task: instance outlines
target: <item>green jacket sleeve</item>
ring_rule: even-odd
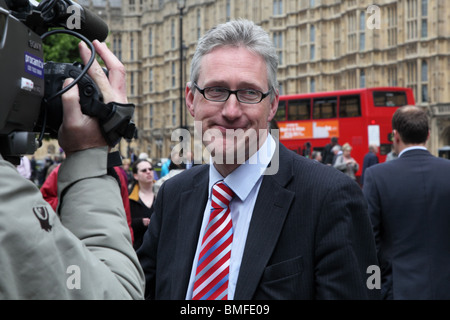
[[[143,272],[132,246],[130,234],[117,182],[106,174],[107,148],[96,148],[78,152],[67,158],[63,163],[58,174],[58,187],[59,205],[56,214],[51,207],[43,198],[38,188],[31,182],[20,177],[13,166],[0,158],[0,224],[0,268],[2,275],[0,279],[0,299],[142,299],[144,290]]]

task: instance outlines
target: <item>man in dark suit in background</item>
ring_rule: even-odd
[[[276,78],[277,54],[269,36],[262,28],[247,20],[237,20],[220,25],[210,30],[198,43],[191,67],[191,80],[186,89],[186,105],[202,131],[203,143],[211,154],[210,164],[193,167],[166,181],[159,191],[151,221],[138,255],[146,275],[146,297],[153,299],[191,299],[216,297],[232,299],[377,299],[381,290],[368,288],[368,268],[377,264],[374,239],[365,201],[360,187],[345,175],[332,168],[297,155],[277,143],[267,129],[277,110],[279,97]],[[210,221],[211,209],[217,201],[211,189],[217,180],[226,184],[235,195],[229,205],[232,224],[232,242],[227,238],[211,250],[228,249],[217,254],[217,259],[204,258],[204,244],[211,240],[202,240],[216,222]],[[217,261],[222,267],[207,277],[208,284],[198,282],[202,276],[216,266]],[[245,156],[243,160],[238,157],[242,151]]]
[[[378,146],[374,144],[370,144],[372,145],[369,145],[369,152],[364,156],[363,163],[361,178],[361,185],[365,184],[364,183],[364,176],[366,169],[374,165],[379,163],[379,160],[377,156],[378,150]]]
[[[382,276],[382,294],[384,299],[450,299],[450,210],[449,206],[450,192],[450,161],[432,156],[425,146],[429,133],[429,120],[425,110],[414,106],[407,106],[398,109],[393,116],[392,122],[395,152],[399,155],[398,159],[371,167],[366,170],[363,190],[368,202],[370,216],[373,224]]]
[[[333,137],[330,139],[330,143],[327,144],[322,151],[322,162],[325,164],[332,166],[334,163],[335,157],[335,153],[332,151],[333,147],[337,146],[338,144],[338,139],[337,137]]]

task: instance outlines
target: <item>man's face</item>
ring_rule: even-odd
[[[269,95],[257,104],[247,104],[238,101],[236,95],[231,94],[226,102],[217,102],[206,100],[198,90],[194,92],[188,88],[186,94],[186,102],[189,110],[195,121],[201,122],[203,143],[213,155],[219,153],[229,156],[236,160],[236,155],[245,151],[245,160],[257,150],[254,139],[235,138],[238,132],[245,133],[245,135],[259,136],[262,131],[267,132],[268,124],[275,114],[278,106],[278,92],[275,93],[276,97],[272,103]],[[203,57],[201,67],[200,74],[197,84],[199,88],[212,87],[222,87],[230,90],[249,89],[258,90],[264,93],[269,92],[266,63],[263,59],[244,48],[238,47],[219,47]],[[259,138],[259,145],[264,143],[267,133]],[[230,164],[223,157],[225,163]]]

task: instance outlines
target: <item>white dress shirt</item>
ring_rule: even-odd
[[[210,217],[212,188],[217,181],[222,180],[231,188],[236,195],[233,199],[230,204],[231,217],[233,226],[233,238],[229,270],[228,297],[229,301],[233,299],[243,254],[252,214],[256,200],[262,181],[263,173],[275,153],[276,143],[271,135],[269,135],[262,147],[251,157],[225,178],[216,170],[210,159],[209,182],[209,191],[208,202],[204,212],[202,226],[192,267],[188,289],[186,295],[187,300],[192,299],[192,295],[199,253],[204,232]]]
[[[427,150],[426,147],[420,146],[411,146],[413,147],[409,147],[404,149],[399,153],[398,157],[402,156],[405,152],[412,150]]]

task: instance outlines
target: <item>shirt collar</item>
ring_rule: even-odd
[[[236,169],[224,179],[222,175],[217,171],[212,162],[212,158],[210,158],[209,183],[209,194],[211,197],[212,187],[217,181],[222,180],[228,185],[239,198],[242,201],[244,201],[261,178],[263,173],[270,162],[275,152],[276,144],[272,136],[269,134],[266,140],[260,149],[243,164]]]
[[[399,153],[398,157],[399,157],[405,153],[406,152],[412,150],[428,150],[425,147],[421,146],[411,146],[413,147],[409,147],[404,149]]]

